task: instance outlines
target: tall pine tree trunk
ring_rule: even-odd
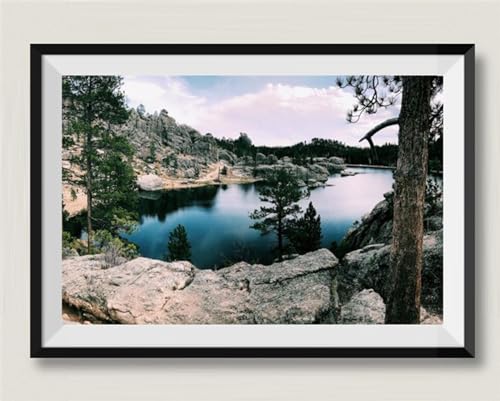
[[[87,135],[86,144],[86,181],[87,203],[87,250],[88,254],[92,254],[92,241],[91,237],[92,233],[92,135],[90,129]]]
[[[386,323],[393,324],[418,324],[420,320],[420,308],[421,276],[423,253],[423,220],[428,157],[428,140],[430,125],[429,121],[431,110],[430,104],[432,83],[432,77],[403,77],[403,86],[402,102],[399,120],[399,149],[397,165],[395,176],[394,209],[391,255],[391,282],[392,288],[387,305],[386,318]]]
[[[282,212],[278,212],[278,228],[277,232],[278,242],[278,260],[283,262],[283,217],[281,213]]]
[[[89,101],[86,106],[86,116],[85,116],[87,132],[85,145],[86,167],[86,181],[87,203],[87,250],[88,254],[92,254],[92,155],[93,147],[92,139],[93,135],[92,128],[92,105]],[[92,83],[92,79],[88,76],[88,94],[92,93],[93,88]]]

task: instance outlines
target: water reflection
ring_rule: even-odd
[[[275,238],[272,234],[263,237],[255,230],[249,228],[252,222],[248,214],[261,205],[258,195],[258,184],[240,184],[242,185],[216,186],[170,191],[160,194],[157,199],[150,196],[140,199],[140,223],[138,228],[126,237],[138,245],[143,256],[160,259],[164,257],[169,234],[177,224],[182,224],[186,227],[192,248],[192,262],[200,268],[211,268],[224,265],[240,260],[252,262],[271,263],[274,256],[272,249],[275,245]],[[383,194],[391,189],[393,181],[392,171],[361,168],[353,169],[358,174],[350,177],[331,176],[326,187],[312,190],[309,198],[301,202],[303,210],[311,200],[321,217],[323,238],[321,243],[325,247],[329,247],[332,241],[339,241],[354,221],[359,219],[373,208],[383,198]]]
[[[164,222],[167,215],[177,210],[193,207],[198,207],[210,210],[214,205],[214,200],[220,187],[212,186],[193,188],[178,190],[174,190],[162,193],[158,192],[154,193],[141,193],[140,200],[139,211],[141,218],[141,225],[144,217],[158,217],[160,222]]]

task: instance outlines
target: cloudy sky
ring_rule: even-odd
[[[124,89],[129,106],[136,107],[142,103],[149,114],[165,108],[177,122],[187,124],[204,134],[209,132],[218,137],[237,138],[240,132],[246,132],[256,145],[283,146],[318,137],[338,140],[350,145],[359,146],[367,146],[366,140],[359,145],[358,140],[372,127],[378,123],[399,113],[399,104],[388,109],[380,110],[374,115],[364,115],[358,123],[352,125],[346,121],[346,113],[355,103],[352,90],[336,88],[334,76],[125,76],[124,81]],[[378,133],[374,138],[376,144],[397,143],[397,127],[390,127]]]

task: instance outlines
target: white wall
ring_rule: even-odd
[[[341,2],[276,0],[261,1],[225,0],[179,0],[167,2],[158,0],[34,1],[4,1],[1,7],[2,59],[2,128],[0,137],[1,217],[0,258],[2,283],[1,294],[1,400],[264,400],[325,399],[358,400],[500,400],[500,266],[497,262],[498,234],[497,200],[499,141],[499,101],[500,47],[497,43],[500,3],[492,1],[403,0],[381,2],[358,0]],[[322,42],[326,43],[383,42],[429,43],[472,42],[477,44],[476,216],[477,320],[477,359],[470,360],[29,360],[29,43],[139,42],[277,42]]]

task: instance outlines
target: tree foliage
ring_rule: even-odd
[[[245,133],[240,133],[239,137],[234,142],[235,148],[235,152],[240,155],[249,155],[251,154],[253,149],[253,145],[251,140],[249,136]]]
[[[287,236],[288,229],[299,213],[301,213],[301,207],[296,203],[308,195],[307,191],[300,189],[297,177],[284,169],[279,169],[269,174],[266,178],[265,183],[259,190],[259,199],[270,206],[263,206],[255,210],[250,214],[250,218],[258,221],[250,227],[260,231],[262,235],[266,235],[271,232],[275,232],[278,240],[277,248],[279,260],[282,260],[284,252],[284,240]]]
[[[146,162],[148,163],[152,163],[156,162],[156,143],[152,140],[149,145],[149,153],[146,158]]]
[[[342,88],[349,87],[353,88],[354,94],[356,101],[352,109],[347,111],[347,118],[348,122],[358,122],[363,114],[375,114],[379,109],[389,107],[395,105],[398,97],[401,93],[402,89],[402,78],[399,76],[373,76],[361,75],[359,76],[348,76],[344,78],[338,77],[336,82],[338,86]]]
[[[235,153],[238,157],[249,156],[253,158],[257,153],[261,153],[267,156],[272,154],[279,158],[290,157],[295,164],[302,165],[307,165],[313,157],[330,157],[335,156],[343,158],[347,163],[354,164],[373,164],[374,162],[372,153],[368,147],[362,147],[350,146],[336,140],[321,138],[314,138],[307,142],[304,141],[290,146],[274,147],[263,146],[239,147],[235,145],[235,140],[224,138],[215,138],[218,145],[222,148]],[[381,145],[375,145],[375,151],[378,156],[378,165],[395,166],[397,160],[398,148],[396,144],[385,143]],[[442,139],[439,135],[429,142],[429,159],[430,169],[434,171],[442,171]]]
[[[170,234],[168,244],[167,243],[168,253],[167,258],[169,261],[184,260],[190,261],[191,257],[191,246],[188,239],[186,230],[184,226],[179,224],[175,228]]]
[[[131,162],[134,152],[134,150],[125,137],[114,136],[109,134],[104,134],[99,142],[99,149],[101,153],[94,166],[93,204],[95,221],[97,227],[105,227],[114,232],[120,229],[127,229],[137,217],[135,210],[138,202],[137,195],[135,188],[135,173],[132,167]]]
[[[322,235],[321,230],[321,219],[311,201],[303,216],[302,216],[290,224],[288,231],[288,237],[295,251],[301,254],[303,254],[314,251],[320,248]]]
[[[125,138],[115,135],[113,127],[127,122],[129,113],[125,105],[125,95],[121,90],[122,78],[115,76],[67,76],[63,78],[64,119],[65,123],[64,128],[63,146],[71,151],[71,164],[77,166],[78,173],[71,171],[63,172],[68,182],[83,188],[87,196],[87,215],[88,251],[91,253],[93,228],[98,227],[115,230],[121,228],[114,225],[118,222],[129,221],[134,218],[133,205],[135,198],[135,177],[131,162],[134,150]]]
[[[337,77],[337,85],[342,88],[352,88],[356,101],[352,108],[347,111],[347,121],[353,123],[359,121],[363,113],[370,114],[374,114],[380,109],[396,105],[403,92],[404,87],[403,81],[412,77],[392,76],[373,76],[362,75],[358,76]],[[443,105],[437,96],[443,89],[443,76],[432,76],[430,82],[431,111],[428,116],[429,125],[427,146],[428,150],[428,169],[437,172],[442,171],[443,149]],[[372,142],[371,137],[366,136],[361,139],[367,139],[371,146],[371,155],[370,159],[378,159],[376,164],[388,164],[384,156],[380,154],[379,147]]]
[[[138,249],[136,245],[114,235],[109,231],[104,229],[95,231],[94,244],[96,252],[104,253],[104,259],[108,266],[115,266],[127,260],[133,259],[138,256]]]

